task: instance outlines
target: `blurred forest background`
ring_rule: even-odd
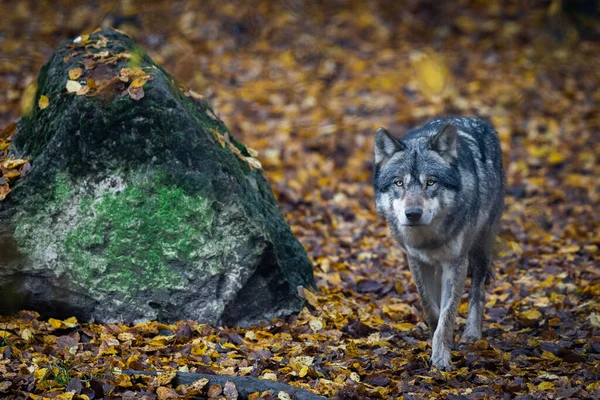
[[[478,398],[509,393],[522,398],[544,398],[550,391],[567,398],[598,395],[600,348],[600,273],[599,269],[600,221],[597,212],[600,188],[600,22],[598,1],[391,1],[127,1],[38,1],[4,0],[0,5],[0,126],[6,125],[33,106],[36,74],[58,44],[100,27],[114,27],[126,32],[180,82],[206,98],[236,137],[258,151],[266,175],[293,230],[313,260],[319,292],[308,299],[312,307],[296,317],[251,330],[209,327],[191,323],[194,333],[210,349],[226,347],[235,357],[220,351],[185,365],[204,365],[221,374],[250,374],[302,386],[331,398],[388,398],[410,393]],[[488,290],[484,340],[455,354],[456,372],[442,373],[428,370],[428,332],[419,315],[417,296],[401,253],[390,237],[385,222],[375,214],[371,183],[373,130],[382,125],[396,135],[437,116],[450,114],[476,116],[492,121],[501,138],[507,175],[507,205],[498,242],[497,277]],[[112,360],[74,356],[48,345],[44,338],[63,326],[36,321],[35,337],[14,339],[40,345],[29,353],[44,352],[35,363],[71,363],[70,377],[128,366],[126,359],[141,352],[134,346],[124,347],[118,328],[94,326],[84,328],[98,346],[112,335]],[[187,344],[178,340],[164,344],[160,356],[140,356],[147,368],[165,369],[182,367],[176,356]],[[148,344],[159,331],[156,324],[137,329],[138,345]],[[143,384],[107,379],[118,390],[142,390]],[[31,324],[31,316],[10,320],[19,333],[19,324]],[[465,316],[466,302],[459,311]]]

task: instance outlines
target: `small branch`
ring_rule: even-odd
[[[209,381],[209,385],[217,384],[224,386],[227,381],[230,381],[236,385],[240,398],[245,399],[252,393],[272,390],[276,396],[278,392],[283,391],[290,395],[291,398],[297,400],[324,400],[324,397],[314,394],[304,389],[298,388],[291,385],[281,383],[249,376],[231,376],[204,374],[199,373],[178,372],[172,382],[174,387],[181,385],[189,385],[198,380],[204,378]],[[123,373],[129,375],[157,375],[157,371],[146,371],[124,370]]]

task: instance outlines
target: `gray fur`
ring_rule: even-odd
[[[410,269],[418,291],[427,322],[432,332],[432,366],[448,370],[451,366],[450,354],[454,339],[454,328],[457,311],[468,274],[472,280],[469,296],[469,310],[463,340],[476,340],[481,337],[484,303],[484,285],[492,275],[491,262],[492,248],[504,204],[504,175],[501,150],[497,134],[490,125],[476,118],[452,117],[435,120],[420,128],[411,131],[399,139],[382,128],[377,131],[375,141],[375,166],[374,183],[377,211],[388,220],[393,235],[407,255]]]

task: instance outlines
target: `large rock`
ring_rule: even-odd
[[[116,31],[105,30],[60,46],[40,72],[34,110],[19,121],[10,155],[31,160],[32,168],[0,205],[0,312],[7,312],[22,308],[39,310],[45,316],[63,317],[73,315],[85,320],[133,322],[156,319],[164,321],[192,319],[210,323],[246,325],[297,311],[304,305],[297,286],[314,287],[311,265],[304,250],[287,225],[251,149],[231,138],[225,125],[194,92],[184,93],[177,83],[126,36]],[[50,100],[45,110],[37,106],[42,94]]]

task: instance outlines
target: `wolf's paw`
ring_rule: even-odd
[[[461,337],[461,342],[466,343],[471,343],[475,342],[480,339],[482,338],[481,330],[475,329],[468,329],[471,327],[467,327]]]
[[[447,371],[452,369],[451,358],[451,354],[449,349],[445,348],[440,348],[439,350],[432,353],[431,362],[432,366],[438,369]]]

